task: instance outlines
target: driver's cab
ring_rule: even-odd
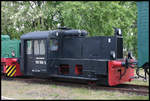
[[[25,75],[40,75],[41,77],[41,74],[44,75],[50,74],[49,70],[50,59],[56,57],[58,52],[58,39],[54,37],[52,37],[52,35],[51,31],[40,31],[36,32],[32,32],[25,34],[21,36],[21,45],[22,43],[21,50],[21,70],[24,74]]]

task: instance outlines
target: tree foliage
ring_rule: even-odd
[[[1,4],[2,6],[1,10],[2,14],[1,17],[2,34],[7,34],[11,36],[11,38],[15,38],[19,39],[22,34],[39,30],[48,30],[55,29],[59,26],[57,25],[70,27],[76,29],[83,29],[88,31],[90,36],[111,35],[115,34],[114,33],[113,27],[121,28],[122,30],[124,40],[124,49],[127,49],[133,52],[136,57],[137,55],[137,25],[136,27],[137,19],[137,13],[136,2],[112,1],[79,1],[25,1],[6,1],[8,2],[3,1]]]

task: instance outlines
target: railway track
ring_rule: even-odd
[[[123,84],[113,87],[97,87],[100,89],[108,90],[113,91],[117,91],[124,92],[127,93],[125,92],[130,93],[135,93],[139,95],[148,95],[149,93],[149,86],[139,85]]]
[[[3,76],[2,75],[1,79],[6,80],[14,80],[24,82],[31,83],[35,83],[50,84],[54,84],[60,86],[64,86],[68,87],[66,86],[77,87],[81,87],[91,89],[97,90],[101,90],[112,91],[112,92],[117,91],[124,93],[128,93],[133,94],[133,93],[139,95],[149,95],[149,86],[140,85],[126,84],[119,84],[121,85],[111,87],[107,86],[103,86],[97,85],[93,83],[91,84],[77,83],[73,82],[69,82],[55,81],[51,79],[46,79],[31,77],[26,77],[22,78],[24,77],[11,78],[7,78]]]

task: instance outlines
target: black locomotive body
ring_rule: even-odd
[[[133,71],[128,68],[130,73],[126,73],[126,74],[122,80],[121,82],[120,78],[121,74],[124,70],[125,67],[119,66],[120,67],[113,69],[115,70],[114,74],[110,74],[109,71],[113,68],[109,66],[112,64],[108,62],[113,61],[123,62],[123,39],[121,34],[116,29],[115,35],[113,36],[103,36],[87,37],[87,32],[83,30],[63,29],[58,29],[60,30],[46,31],[31,32],[21,36],[21,60],[20,64],[21,72],[24,74],[22,75],[31,76],[50,77],[62,79],[67,80],[75,80],[80,82],[85,81],[94,81],[98,84],[111,85],[115,85],[120,83],[123,82],[130,81],[131,76],[133,76]],[[110,82],[117,82],[115,81],[120,82],[118,83],[110,84]],[[111,75],[115,75],[116,73],[116,77],[112,78],[113,76]]]

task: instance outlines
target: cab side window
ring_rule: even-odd
[[[58,40],[54,39],[50,39],[50,44],[49,42],[50,47],[50,51],[57,51],[58,49]]]

